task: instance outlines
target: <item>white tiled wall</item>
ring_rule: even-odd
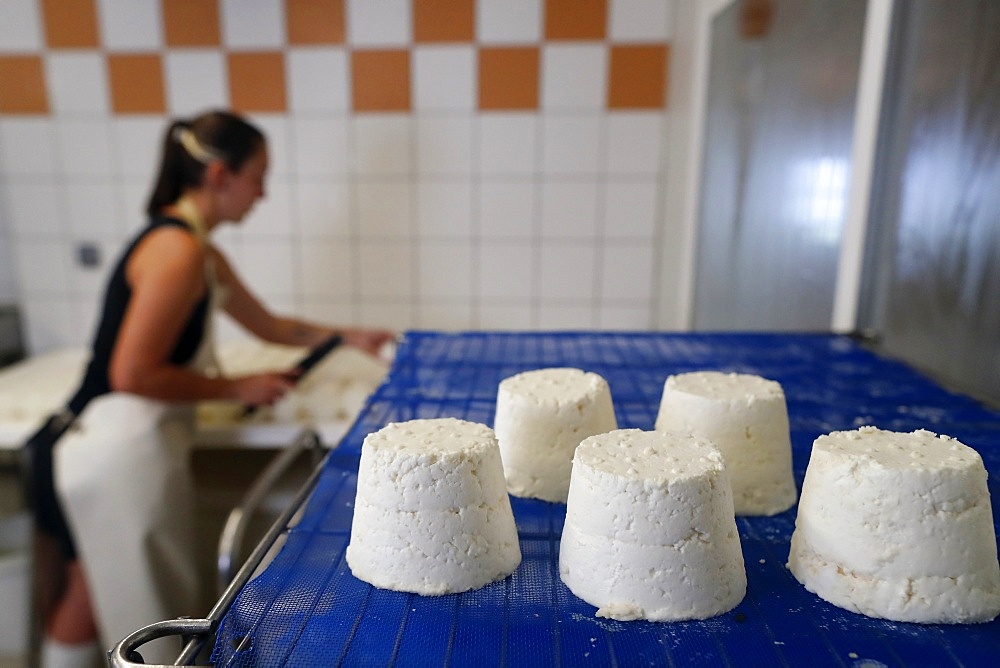
[[[650,328],[674,316],[657,313],[657,284],[672,284],[672,267],[657,266],[672,226],[663,216],[669,111],[606,111],[604,90],[591,73],[607,66],[600,47],[568,42],[542,47],[541,108],[538,112],[477,112],[475,95],[476,61],[473,45],[413,46],[413,113],[354,114],[349,110],[348,51],[340,47],[286,48],[289,113],[251,115],[269,136],[272,158],[267,198],[239,228],[220,230],[217,239],[250,286],[274,308],[324,320],[406,328]],[[0,263],[0,295],[15,293],[24,310],[32,352],[84,344],[90,339],[102,284],[122,244],[138,229],[167,117],[111,114],[101,55],[62,50],[44,53],[52,110],[50,117],[0,116]],[[166,104],[174,116],[225,104],[225,55],[218,50],[190,48],[165,51]],[[228,0],[221,4],[223,41],[229,50],[283,48],[282,0]],[[99,26],[109,50],[163,49],[155,0],[101,0]],[[346,26],[352,45],[412,46],[410,3],[406,0],[349,1]],[[541,0],[480,0],[477,4],[477,37],[481,44],[538,44],[542,21]],[[670,39],[672,0],[611,0],[609,36],[621,40]],[[41,47],[36,1],[6,0],[0,3],[0,50]],[[104,260],[96,270],[75,262],[78,243],[95,244]],[[222,336],[238,334],[226,323]]]

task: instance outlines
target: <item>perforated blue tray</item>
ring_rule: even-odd
[[[822,433],[869,424],[902,432],[922,428],[956,437],[980,452],[987,466],[995,522],[1000,522],[1000,414],[964,396],[951,393],[905,365],[875,356],[848,338],[830,335],[591,333],[407,333],[387,380],[373,395],[339,449],[331,453],[301,519],[272,563],[245,587],[221,624],[211,660],[224,666],[391,666],[578,666],[686,666],[690,665],[779,666],[1000,666],[1000,620],[978,625],[919,625],[872,619],[834,607],[805,590],[785,568],[796,508],[770,518],[737,518],[748,576],[748,594],[736,609],[710,620],[675,623],[621,622],[595,618],[595,608],[577,599],[558,578],[557,557],[565,506],[512,498],[524,561],[511,577],[476,591],[433,598],[380,590],[353,578],[343,558],[350,531],[359,453],[364,436],[390,422],[447,415],[492,425],[497,384],[505,377],[528,369],[569,365],[601,374],[609,381],[620,427],[652,429],[665,377],[672,373],[712,369],[756,374],[779,381],[786,392],[791,426],[794,471],[800,488],[813,440]]]

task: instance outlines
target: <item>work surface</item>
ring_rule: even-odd
[[[385,365],[356,350],[345,347],[333,352],[275,407],[262,409],[251,416],[244,416],[242,406],[234,402],[201,402],[197,407],[196,446],[278,447],[289,442],[305,427],[316,429],[324,443],[335,443],[343,437],[370,393],[378,386],[385,374]],[[65,349],[33,357],[0,370],[0,450],[17,450],[44,422],[48,416],[62,408],[79,384],[89,358],[85,349]],[[228,376],[289,369],[307,353],[307,349],[248,341],[222,343],[217,349],[219,366]]]
[[[737,518],[748,577],[747,596],[733,611],[709,620],[674,623],[618,622],[595,617],[595,608],[576,598],[558,578],[558,547],[566,506],[512,498],[524,560],[512,576],[471,593],[431,597],[380,590],[353,578],[343,556],[349,540],[359,452],[364,436],[388,423],[418,418],[456,417],[492,425],[498,382],[509,375],[534,368],[572,366],[599,373],[609,381],[620,428],[652,429],[666,376],[689,371],[718,370],[757,374],[781,382],[788,402],[795,476],[800,489],[813,440],[821,434],[868,424],[895,431],[929,430],[953,436],[979,451],[987,465],[995,523],[1000,519],[1000,414],[944,389],[904,365],[875,356],[848,338],[835,336],[572,333],[498,334],[494,333],[446,334],[419,332],[407,334],[392,369],[338,449],[329,455],[317,487],[275,560],[245,587],[222,623],[212,658],[217,665],[504,665],[515,666],[640,665],[995,666],[1000,653],[1000,619],[981,625],[920,625],[872,619],[834,607],[804,589],[785,567],[797,508],[772,517]]]

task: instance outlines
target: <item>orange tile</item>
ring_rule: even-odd
[[[409,111],[411,107],[410,76],[410,63],[409,52],[405,50],[363,50],[351,52],[352,100],[353,110],[357,112],[396,111]]]
[[[522,48],[482,48],[479,53],[479,109],[484,110],[510,109],[533,110],[539,107],[539,67],[540,59],[538,47],[524,47]]]
[[[218,0],[161,0],[165,39],[167,46],[180,47],[204,47],[219,46],[221,42],[220,22],[218,7]]]
[[[344,0],[285,0],[288,37],[289,43],[302,45],[317,44],[342,44],[345,40],[345,19]]]
[[[164,113],[166,109],[163,67],[160,54],[115,54],[106,56],[111,94],[112,108],[115,114],[143,113]]]
[[[606,0],[545,0],[545,38],[553,40],[599,40],[605,38],[608,12]]]
[[[413,0],[413,18],[414,38],[417,43],[436,42],[469,42],[475,39],[475,15],[474,0]]]
[[[95,48],[100,45],[95,0],[42,0],[41,5],[47,46],[51,48]]]
[[[668,77],[669,46],[662,45],[645,45],[611,46],[610,57],[608,92],[608,107],[612,109],[651,108],[664,108],[666,104]]]
[[[49,110],[43,64],[41,57],[24,55],[0,56],[0,113],[11,114],[47,114]]]
[[[287,111],[284,55],[280,52],[240,52],[227,54],[231,107],[242,112],[282,112]]]

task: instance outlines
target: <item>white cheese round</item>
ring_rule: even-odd
[[[362,448],[350,544],[346,552],[346,560],[355,577],[381,588],[431,595],[438,595],[475,589],[511,574],[521,561],[518,537],[505,484],[499,449],[493,430],[484,425],[450,418],[439,418],[392,423],[365,438]]]
[[[617,425],[608,383],[597,374],[572,368],[548,368],[524,372],[505,379],[499,384],[494,426],[500,446],[508,490],[514,496],[536,498],[551,502],[566,503],[574,450],[584,438],[616,429]]]
[[[722,453],[706,440],[687,434],[626,429],[589,437],[576,449],[560,548],[559,564],[561,579],[575,595],[598,608],[597,615],[621,620],[644,619],[656,621],[703,619],[724,613],[737,605],[746,593],[746,575]]]
[[[655,425],[656,429],[690,432],[708,439],[718,447],[725,458],[732,486],[734,506],[737,515],[773,515],[794,506],[797,495],[792,467],[791,441],[785,396],[779,383],[753,375],[707,371],[673,375],[666,379]]]
[[[804,481],[788,563],[792,573],[807,589],[836,605],[868,616],[908,622],[935,623],[986,622],[1000,614],[1000,573],[986,470],[978,453],[954,439],[922,430],[906,434],[864,427],[856,431],[833,432],[815,440]]]

